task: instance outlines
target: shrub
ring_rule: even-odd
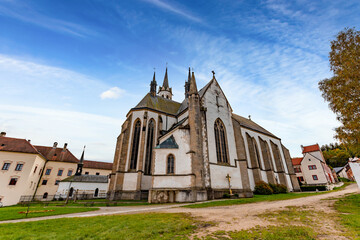
[[[287,193],[287,187],[285,185],[281,184],[272,184],[270,183],[269,185],[273,191],[274,194],[285,193]]]
[[[321,185],[323,186],[302,186],[300,187],[302,191],[316,191],[316,189],[319,191],[325,191],[327,190],[325,185]]]
[[[273,194],[273,190],[272,189],[266,182],[262,181],[256,183],[254,192],[255,194],[264,195],[269,195]]]
[[[350,182],[350,180],[346,178],[340,177],[338,177],[339,181],[344,182]]]
[[[230,198],[230,194],[229,193],[225,193],[224,195],[223,193],[223,198]]]

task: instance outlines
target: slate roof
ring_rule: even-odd
[[[101,169],[108,170],[112,170],[113,163],[105,162],[96,161],[84,160],[83,163],[83,168]]]
[[[279,138],[256,123],[251,120],[235,114],[233,112],[232,116],[234,120],[238,122],[241,126],[255,131],[259,132],[272,137],[279,139]]]
[[[299,158],[292,158],[292,161],[293,165],[300,165],[303,158],[301,157]]]
[[[24,153],[39,154],[39,153],[35,147],[29,142],[25,139],[14,138],[6,137],[0,137],[0,151],[17,152]]]
[[[67,149],[64,151],[63,152],[63,148],[56,148],[45,146],[34,146],[47,160],[52,161],[66,162],[77,163],[80,161]]]
[[[175,140],[175,139],[172,134],[169,138],[168,138],[163,142],[154,148],[161,149],[178,149],[179,147]]]
[[[81,182],[98,183],[108,183],[108,176],[100,175],[75,175],[68,177],[61,181],[62,182]]]
[[[149,93],[131,110],[136,109],[142,109],[146,108],[155,110],[169,114],[174,115],[174,117],[177,113],[179,109],[181,104],[175,101],[158,96],[153,96]]]
[[[338,173],[345,167],[334,167],[333,170],[337,173]]]
[[[320,148],[318,144],[313,144],[315,145],[305,146],[304,145],[303,149],[302,153],[314,152],[315,151],[320,151]]]

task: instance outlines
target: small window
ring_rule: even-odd
[[[298,180],[301,182],[305,180],[304,179],[301,175],[299,178],[298,176]]]
[[[34,173],[35,175],[37,168],[37,166],[35,166],[33,174]]]
[[[48,180],[43,180],[42,183],[42,185],[46,185]]]
[[[317,175],[312,175],[313,179],[314,180],[318,180],[318,179]]]
[[[71,176],[73,172],[73,170],[68,170],[67,176]]]
[[[48,197],[48,193],[46,191],[43,195],[43,199],[46,199]]]
[[[100,173],[98,172],[96,172],[96,175],[100,175]]]
[[[18,178],[11,178],[9,185],[16,185],[16,184],[18,180]]]
[[[42,171],[42,167],[39,172],[39,176],[40,175]]]
[[[61,180],[56,180],[55,183],[55,185],[59,185],[60,181]]]
[[[62,176],[63,172],[63,171],[64,170],[60,169],[59,168],[57,176]]]
[[[294,169],[295,173],[301,173],[301,171],[302,173],[301,168],[297,167],[295,168]]]
[[[15,171],[21,171],[23,167],[23,164],[17,164],[17,167],[16,165]]]
[[[170,154],[167,159],[167,174],[174,174],[174,155]]]
[[[317,169],[316,166],[317,165],[310,165],[308,166],[309,170],[313,170]]]
[[[89,172],[85,172],[85,175],[89,175]]]
[[[2,166],[2,170],[9,170],[10,164],[11,163],[4,163],[3,168]]]
[[[50,175],[51,171],[51,169],[46,169],[45,175]]]

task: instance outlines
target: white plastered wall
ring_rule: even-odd
[[[237,155],[235,141],[234,130],[232,122],[232,112],[231,108],[227,103],[225,96],[217,84],[214,81],[207,90],[202,99],[203,105],[206,109],[206,121],[207,129],[208,145],[210,168],[211,187],[214,189],[223,189],[229,187],[227,178],[226,177],[228,173],[231,178],[231,186],[235,189],[243,189],[242,184],[239,166],[234,167],[235,165],[235,159],[237,159]],[[217,160],[215,140],[214,127],[215,122],[219,117],[224,124],[226,131],[226,135],[228,147],[228,153],[230,166],[222,165],[217,165]],[[216,100],[216,96],[218,96],[218,102]],[[217,106],[217,102],[219,106]]]
[[[318,154],[314,154],[315,152],[310,153],[312,154],[306,153],[305,153],[304,157],[301,163],[301,167],[304,178],[306,184],[326,184],[328,181],[325,175],[325,173],[323,169],[322,164],[319,159],[316,158],[320,156]],[[309,170],[309,166],[311,165],[315,165],[316,169]],[[318,179],[319,180],[313,180],[313,175],[317,175]]]
[[[11,163],[10,168],[7,170],[0,170],[0,195],[2,199],[1,201],[5,207],[6,206],[17,204],[19,201],[21,196],[26,195],[32,196],[35,191],[36,187],[40,177],[39,173],[41,169],[45,163],[45,161],[40,155],[36,154],[23,153],[11,152],[6,152],[0,151],[0,169],[2,169],[5,162]],[[24,164],[21,171],[15,171],[15,168],[18,163]],[[18,178],[16,185],[9,185],[11,178]]]

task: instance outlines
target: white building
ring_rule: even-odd
[[[172,202],[197,201],[218,198],[229,192],[229,182],[227,177],[231,178],[230,184],[233,191],[242,197],[251,197],[256,182],[261,181],[285,184],[291,192],[299,190],[298,182],[294,173],[289,151],[282,144],[280,139],[251,120],[240,116],[233,113],[231,106],[215,77],[214,71],[212,80],[198,91],[194,74],[189,71],[188,80],[185,83],[185,100],[181,103],[172,100],[172,89],[169,87],[167,69],[165,75],[163,85],[156,94],[157,83],[154,76],[150,86],[150,92],[133,108],[128,113],[118,138],[109,188],[111,199],[147,199],[151,202]]]
[[[306,185],[322,185],[329,184],[337,182],[332,171],[326,163],[322,153],[318,144],[307,146],[301,146],[302,148],[303,158],[293,158],[292,161],[294,167],[294,171],[296,174],[298,181]]]

